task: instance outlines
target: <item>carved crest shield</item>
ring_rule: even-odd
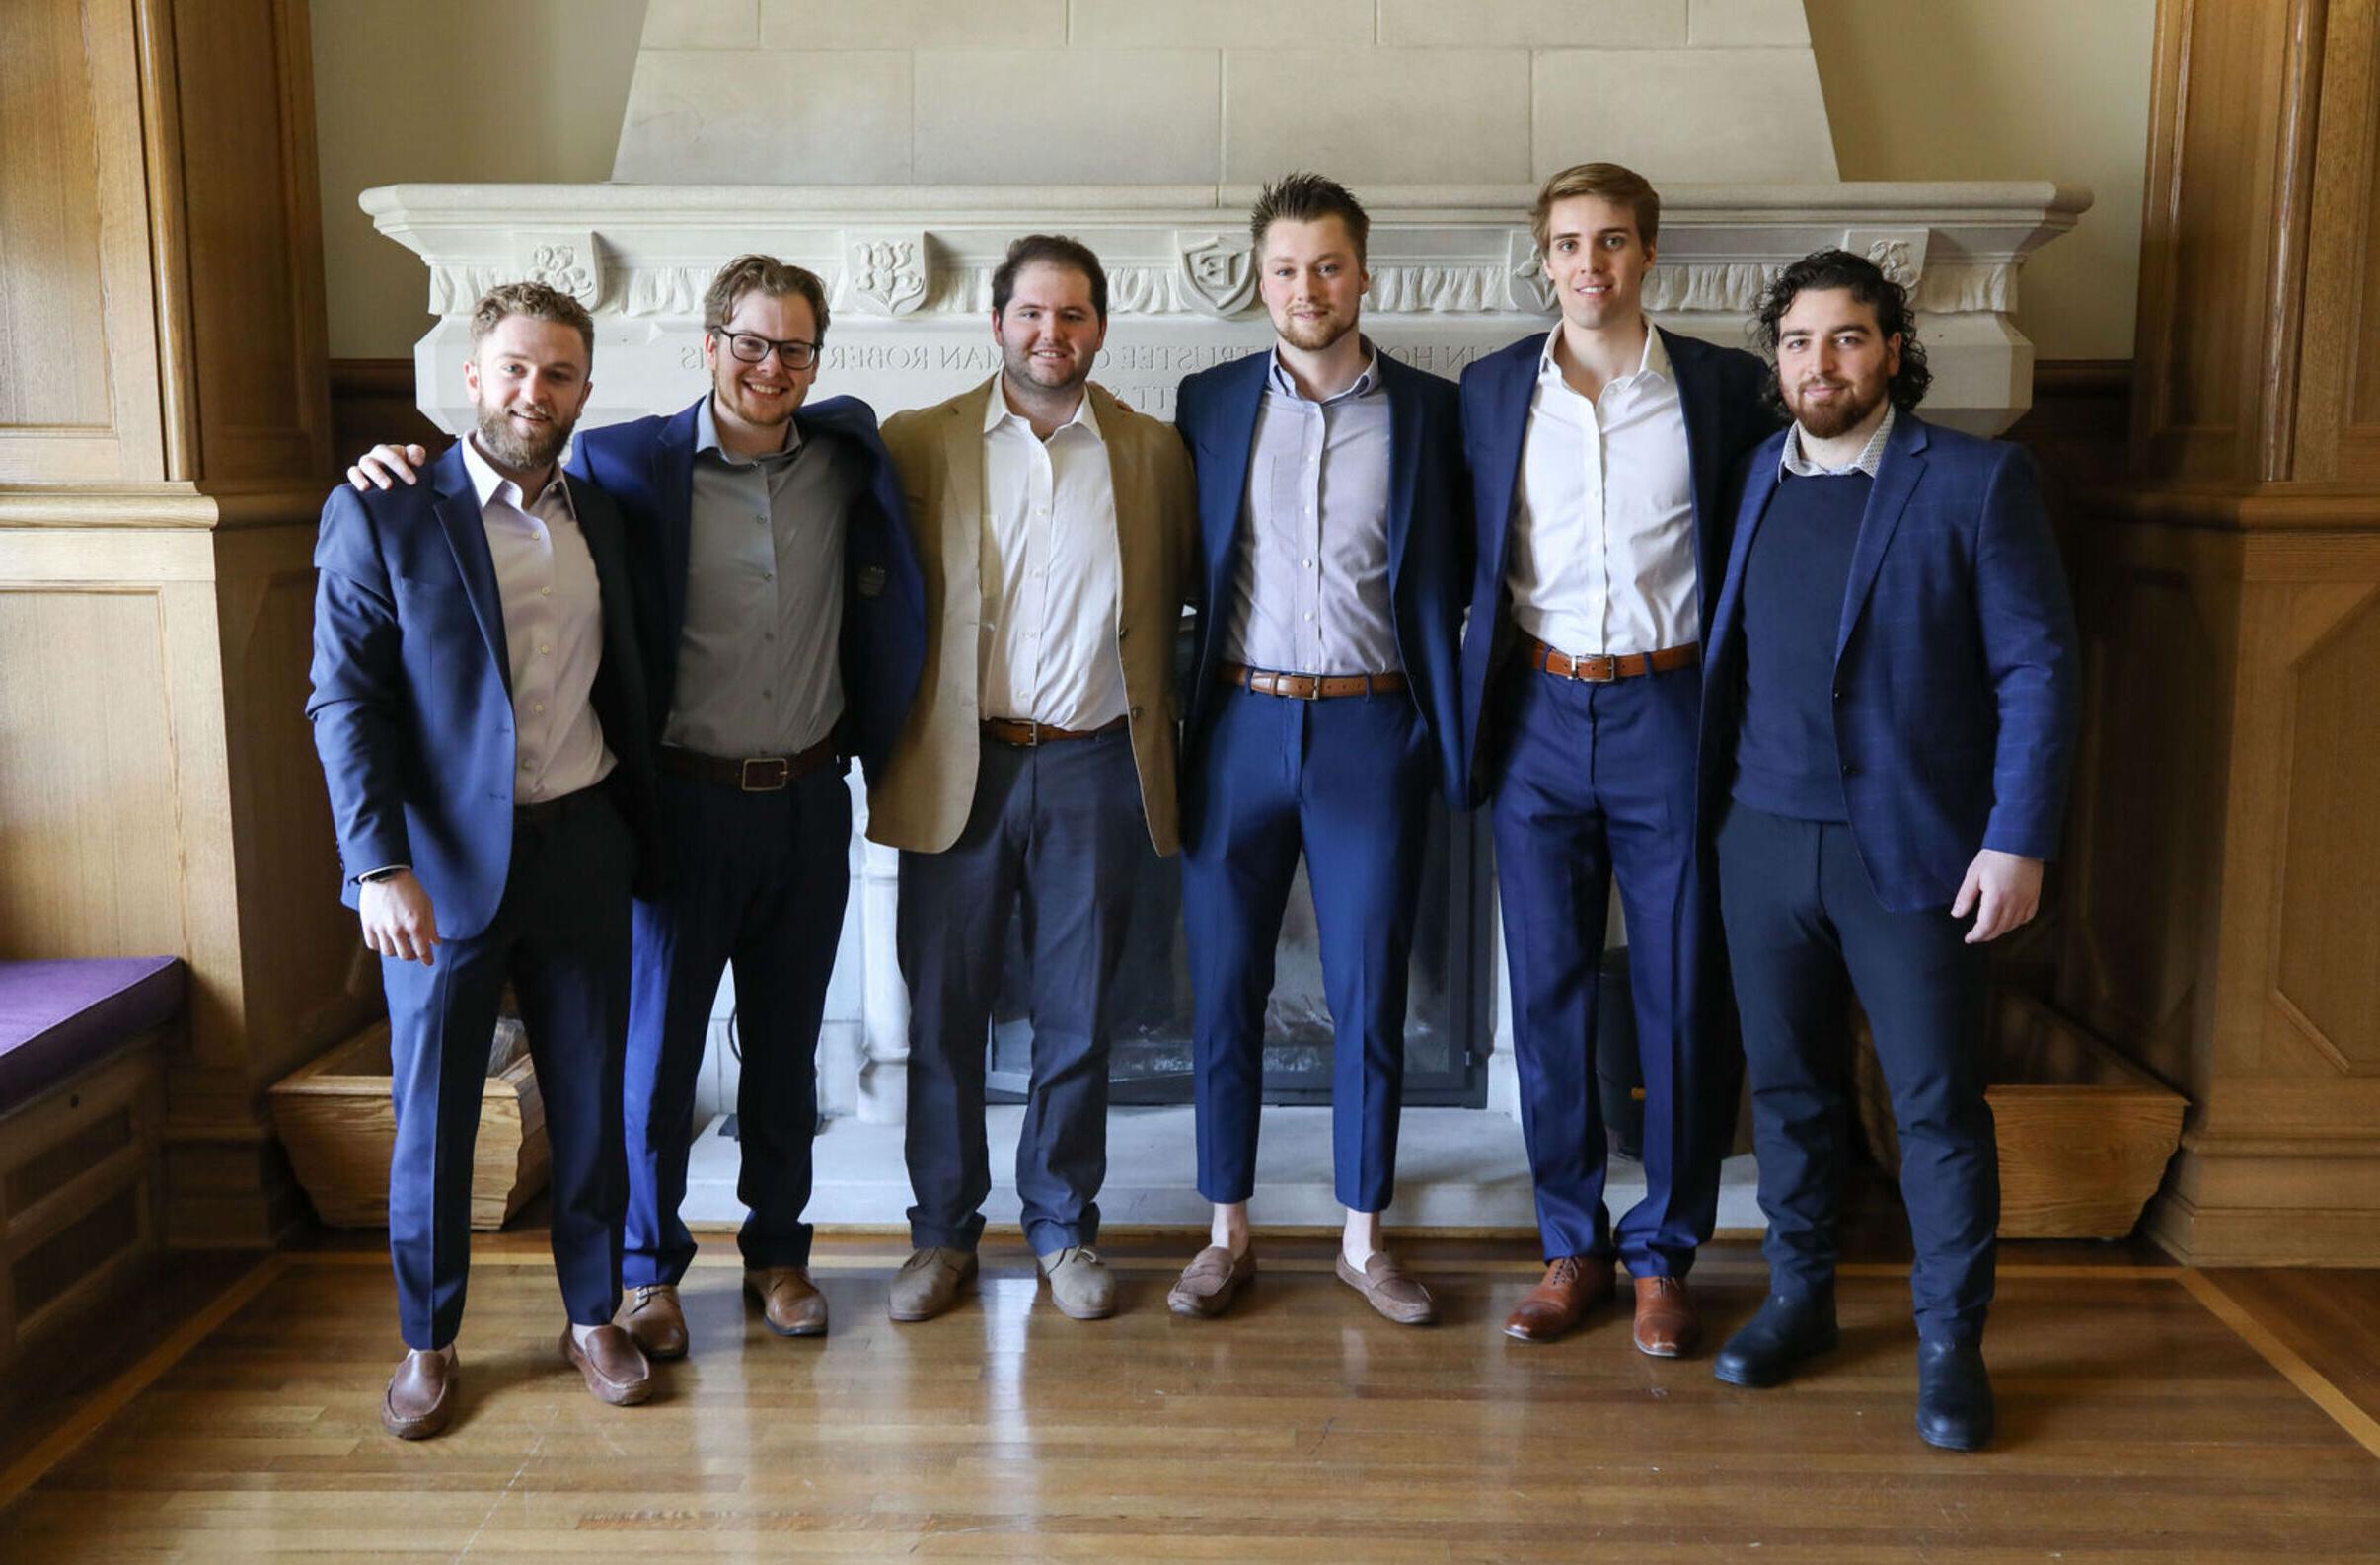
[[[1219,318],[1231,316],[1246,308],[1254,297],[1256,279],[1251,242],[1235,235],[1176,233],[1175,243],[1179,259],[1177,276],[1185,306]]]

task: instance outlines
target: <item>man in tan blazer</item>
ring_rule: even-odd
[[[1032,1077],[1015,1170],[1025,1230],[1060,1308],[1078,1319],[1113,1313],[1113,1282],[1093,1251],[1105,1155],[1110,1001],[1143,846],[1176,851],[1174,637],[1195,540],[1190,466],[1174,431],[1087,383],[1106,331],[1107,278],[1094,253],[1072,239],[1034,234],[1016,241],[993,278],[993,329],[1004,366],[993,380],[938,406],[894,416],[883,429],[912,516],[926,595],[926,675],[882,778],[870,786],[869,838],[902,851],[897,945],[911,1001],[907,1159],[916,1201],[910,1212],[915,1252],[892,1287],[892,1318],[919,1321],[943,1311],[973,1279],[990,1177],[984,1109],[988,1029],[1010,920],[1020,909],[1031,973]]]

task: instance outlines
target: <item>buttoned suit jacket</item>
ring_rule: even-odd
[[[971,811],[979,760],[986,482],[984,425],[990,398],[1001,395],[998,376],[934,407],[896,414],[883,430],[916,530],[926,611],[925,675],[916,701],[892,749],[885,779],[869,790],[869,839],[915,852],[940,852],[958,839]],[[1113,641],[1123,669],[1130,735],[1149,835],[1156,853],[1171,854],[1178,845],[1176,775],[1178,707],[1173,686],[1173,646],[1188,575],[1192,533],[1190,469],[1173,430],[1093,385],[1085,389],[1108,458],[1114,502],[1121,601]]]
[[[1461,808],[1456,680],[1464,587],[1469,575],[1468,494],[1463,471],[1457,392],[1453,383],[1400,363],[1381,351],[1376,357],[1391,415],[1387,553],[1392,630],[1409,690],[1427,728],[1435,784]],[[1183,746],[1185,775],[1192,775],[1217,709],[1227,623],[1246,542],[1241,526],[1256,427],[1273,354],[1270,348],[1193,375],[1182,381],[1177,398],[1177,424],[1196,470],[1201,612]],[[1197,805],[1192,795],[1186,825],[1195,832]]]
[[[862,465],[862,481],[844,518],[844,614],[839,652],[845,708],[834,736],[838,754],[858,759],[871,788],[879,780],[918,685],[925,654],[924,601],[910,527],[871,408],[855,398],[834,398],[798,410],[793,420],[803,441],[839,435]],[[638,565],[639,621],[648,671],[651,732],[657,742],[673,701],[689,579],[699,401],[678,412],[584,431],[574,443],[570,471],[591,478],[616,497],[628,524]]]
[[[2030,463],[2022,448],[1935,426],[1905,412],[1895,419],[1861,518],[1835,636],[1832,709],[1844,803],[1853,839],[1881,903],[1894,912],[1948,906],[1979,848],[2044,859],[2054,856],[2062,823],[2078,719],[2076,637],[2066,580]],[[1734,538],[1707,646],[1701,745],[1702,826],[1709,831],[1732,785],[1745,686],[1744,576],[1770,500],[1786,436],[1781,431],[1748,456]]]
[[[409,864],[430,897],[441,938],[466,939],[484,932],[501,902],[510,869],[516,752],[507,643],[500,595],[476,490],[459,442],[431,466],[424,484],[378,490],[334,489],[324,508],[314,559],[317,576],[309,714],[330,796],[347,906],[359,902],[354,874]],[[623,522],[606,492],[579,477],[566,477],[569,498],[594,565],[601,601],[602,648],[591,700],[616,767],[609,789],[638,844],[638,885],[648,885],[657,863],[646,696]]]

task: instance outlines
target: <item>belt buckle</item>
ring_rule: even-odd
[[[1041,731],[1044,725],[1037,719],[1023,719],[1021,725],[1024,730],[1024,737],[1021,742],[1025,748],[1038,748],[1042,742]]]
[[[740,764],[739,786],[743,792],[780,791],[790,783],[790,761],[783,757],[754,757],[743,759]]]
[[[1276,673],[1274,677],[1275,693],[1292,699],[1310,703],[1322,698],[1322,676]],[[1301,679],[1306,681],[1307,689],[1302,694],[1293,694],[1280,688],[1284,680],[1296,681]]]
[[[1577,681],[1592,684],[1612,684],[1619,678],[1617,657],[1605,654],[1592,654],[1584,658],[1572,657],[1572,671],[1570,677]],[[1603,670],[1599,674],[1584,671],[1598,665]]]

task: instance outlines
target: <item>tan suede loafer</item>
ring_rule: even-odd
[[[1421,1325],[1434,1323],[1438,1317],[1434,1300],[1424,1286],[1409,1276],[1385,1251],[1375,1251],[1360,1272],[1349,1263],[1343,1252],[1335,1258],[1335,1271],[1340,1280],[1363,1295],[1376,1311],[1398,1324]]]
[[[803,1267],[747,1268],[744,1275],[744,1292],[761,1305],[763,1318],[769,1329],[780,1336],[808,1337],[824,1335],[828,1329],[828,1305],[822,1294],[812,1285]]]
[[[451,1344],[442,1350],[409,1350],[392,1375],[385,1394],[381,1417],[385,1431],[402,1440],[427,1439],[442,1433],[448,1425],[454,1403],[459,1357]]]
[[[930,1319],[947,1310],[977,1278],[979,1262],[974,1251],[930,1245],[914,1251],[893,1280],[888,1301],[889,1317],[896,1322],[916,1322]]]
[[[1223,1314],[1257,1271],[1252,1250],[1235,1255],[1227,1246],[1210,1245],[1202,1250],[1184,1270],[1166,1297],[1169,1310],[1177,1315],[1210,1318]]]

